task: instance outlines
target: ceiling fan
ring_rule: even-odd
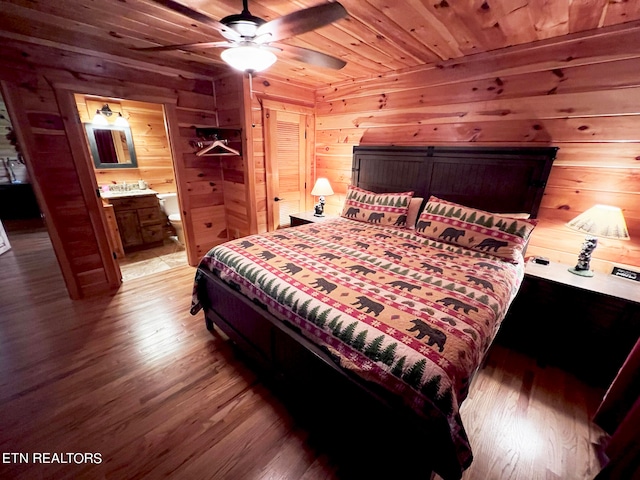
[[[337,70],[345,66],[346,62],[340,59],[317,51],[276,42],[325,26],[347,16],[347,10],[338,2],[326,3],[294,12],[267,22],[251,14],[248,9],[248,0],[243,0],[243,9],[241,13],[228,16],[219,21],[201,13],[173,0],[151,0],[173,11],[216,29],[227,40],[152,47],[134,49],[141,51],[149,51],[190,50],[206,48],[224,48],[221,57],[226,63],[237,69],[251,73],[266,69],[277,60],[275,53],[284,51],[289,58],[313,65]]]

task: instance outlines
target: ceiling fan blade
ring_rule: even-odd
[[[150,47],[136,48],[132,49],[138,51],[153,52],[165,51],[178,50],[192,50],[200,48],[228,47],[235,45],[233,43],[224,41],[219,41],[217,42],[207,42],[197,43],[181,44],[162,46]]]
[[[316,51],[300,47],[283,44],[276,45],[285,52],[289,58],[316,66],[338,70],[342,68],[346,65],[346,62],[338,58]]]
[[[283,40],[322,27],[347,16],[348,14],[345,8],[337,2],[323,4],[297,11],[270,21],[260,26],[256,32],[256,37],[266,36],[265,41],[269,42]]]
[[[239,41],[241,37],[239,34],[222,23],[212,18],[173,0],[151,0],[155,3],[165,7],[198,22],[205,24],[217,30],[226,34],[225,36],[232,36]]]

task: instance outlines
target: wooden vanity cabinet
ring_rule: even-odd
[[[124,250],[132,250],[161,245],[163,238],[163,227],[166,219],[161,210],[157,197],[153,194],[143,196],[131,196],[120,198],[113,198],[108,201],[113,205],[118,227]]]
[[[123,258],[125,255],[123,246],[117,222],[113,205],[109,203],[104,205],[104,210],[108,228],[109,241],[112,251],[116,256],[116,258]]]

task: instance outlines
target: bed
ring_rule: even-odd
[[[501,238],[520,236],[523,245],[535,221],[512,219],[515,212],[535,218],[557,148],[531,148],[441,147],[354,147],[352,184],[342,218],[238,239],[214,248],[202,259],[196,274],[192,313],[204,309],[207,329],[220,328],[241,349],[275,375],[298,379],[319,366],[328,373],[328,386],[345,379],[403,420],[418,424],[429,441],[422,463],[446,479],[459,478],[472,459],[470,445],[459,415],[459,406],[466,396],[474,374],[481,363],[522,280],[524,267],[520,251],[502,258]],[[422,197],[424,210],[414,226],[401,223],[407,199],[396,192],[413,192],[413,197]],[[374,212],[365,214],[359,208],[372,199],[371,192],[376,192]],[[382,211],[398,211],[395,222],[381,223]],[[490,230],[495,237],[481,237]],[[473,225],[463,232],[462,225]]]

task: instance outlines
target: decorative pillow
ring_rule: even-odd
[[[529,219],[519,219],[471,208],[431,196],[416,225],[416,233],[431,239],[465,247],[469,249],[503,258],[511,262],[517,263],[521,257],[523,249],[537,221]]]
[[[413,192],[393,193],[382,193],[378,194],[353,186],[349,186],[347,192],[345,203],[341,216],[352,219],[365,222],[383,225],[399,226],[404,227],[406,223],[409,205]]]
[[[415,229],[416,220],[420,212],[420,208],[424,199],[421,197],[413,197],[410,202],[407,215],[406,226],[409,229]]]

